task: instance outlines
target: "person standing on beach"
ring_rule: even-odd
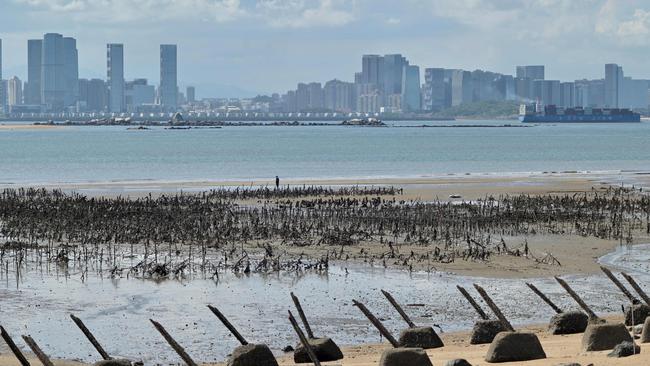
[[[279,189],[280,180],[278,175],[277,177],[276,175],[275,179],[276,189]]]

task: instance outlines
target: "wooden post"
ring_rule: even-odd
[[[208,307],[219,319],[224,325],[231,333],[240,343],[242,345],[247,345],[248,343],[245,339],[237,330],[228,320],[216,307],[209,305],[208,306]]]
[[[580,306],[584,311],[588,314],[589,318],[596,319],[600,319],[589,307],[572,289],[564,280],[556,276],[555,277],[556,281],[559,283]]]
[[[291,296],[293,301],[296,308],[307,333],[307,335],[309,339],[313,339],[315,338],[301,305],[299,299],[295,296],[293,292],[291,292]]]
[[[44,366],[54,366],[50,359],[49,358],[40,348],[37,344],[31,337],[32,336],[24,335],[22,337],[32,351],[34,353]]]
[[[186,352],[173,338],[165,329],[161,324],[151,319],[150,320],[151,322],[167,342],[188,366],[198,366]]]
[[[621,272],[622,275],[630,284],[639,295],[646,303],[646,304],[650,306],[650,298],[643,290],[638,284],[631,276],[624,272]]]
[[[609,269],[603,266],[599,267],[606,275],[633,304],[639,300],[631,293],[629,291],[614,275]]]
[[[80,329],[86,337],[98,352],[104,360],[108,360],[112,359],[99,343],[94,336],[90,331],[85,325],[81,319],[77,317],[70,313],[71,318]]]
[[[3,339],[15,356],[19,361],[22,366],[30,366],[30,364],[20,350],[16,345],[13,340],[10,336],[2,326],[0,326],[0,334]]]
[[[555,304],[543,293],[531,283],[526,283],[527,286],[537,295],[552,308],[555,312],[559,314],[563,312],[559,307]]]
[[[498,307],[492,300],[487,293],[480,285],[474,284],[475,289],[478,291],[481,296],[491,309],[503,325],[505,329],[510,331],[514,331],[514,329],[510,323]]]
[[[480,306],[466,290],[461,286],[457,285],[457,288],[466,299],[472,306],[483,320],[489,320],[488,316],[483,310]]]
[[[416,326],[414,323],[397,302],[393,297],[391,294],[384,290],[381,290],[382,294],[386,297],[391,304],[397,311],[407,324],[410,328],[415,328]]]
[[[295,332],[296,332],[308,355],[314,364],[316,366],[321,366],[320,362],[318,358],[315,354],[308,340],[298,325],[290,310],[289,310],[289,319]]]
[[[399,348],[399,343],[377,318],[365,307],[365,305],[353,299],[353,304],[359,308],[362,312],[378,330],[395,348]]]

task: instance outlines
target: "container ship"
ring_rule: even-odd
[[[612,108],[581,108],[583,107],[568,108],[558,107],[554,105],[547,105],[542,107],[538,104],[521,104],[520,111],[519,121],[526,123],[624,123],[633,123],[641,121],[640,114],[628,109]]]

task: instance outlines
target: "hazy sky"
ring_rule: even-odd
[[[0,0],[0,36],[4,44],[4,77],[26,75],[26,44],[28,38],[40,38],[44,32],[56,32],[77,38],[81,77],[105,77],[105,43],[125,43],[126,78],[144,77],[157,84],[159,77],[159,43],[176,43],[179,47],[179,79],[181,86],[196,84],[198,96],[232,96],[241,90],[266,93],[294,88],[297,81],[353,80],[354,72],[360,69],[361,55],[367,53],[401,53],[419,67],[478,68],[512,74],[516,64],[546,64],[547,77],[566,80],[603,77],[605,62],[622,63],[626,75],[650,79],[650,1],[644,0]]]

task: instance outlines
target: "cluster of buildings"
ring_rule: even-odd
[[[313,112],[323,110],[327,111],[373,113],[438,112],[454,106],[470,103],[488,101],[515,101],[567,107],[594,107],[646,109],[650,103],[649,98],[650,81],[634,79],[624,76],[622,67],[615,64],[605,65],[605,78],[593,80],[579,80],[568,82],[546,79],[544,65],[517,66],[515,76],[480,70],[469,71],[459,69],[425,68],[422,83],[419,66],[410,64],[401,54],[380,56],[376,55],[363,55],[362,60],[362,71],[355,74],[354,82],[335,80],[328,81],[323,87],[317,82],[298,84],[297,90],[291,90],[280,97],[278,108],[286,112]]]
[[[626,77],[621,66],[614,64],[605,65],[604,79],[564,81],[546,79],[544,65],[517,66],[514,75],[478,70],[471,71],[459,69],[429,68],[422,70],[400,54],[376,55],[362,55],[361,70],[354,74],[354,81],[331,80],[324,83],[318,82],[299,83],[296,88],[285,93],[246,99],[225,99],[207,98],[197,101],[194,87],[188,86],[185,93],[179,93],[177,45],[160,45],[160,82],[158,86],[152,85],[144,78],[125,81],[124,45],[120,44],[108,44],[106,50],[106,79],[79,79],[78,52],[75,39],[54,33],[47,33],[43,39],[28,40],[27,78],[24,82],[15,76],[7,80],[2,80],[2,41],[0,41],[0,107],[9,114],[66,113],[99,112],[113,114],[135,114],[168,113],[183,111],[191,114],[218,117],[222,114],[247,112],[320,115],[330,113],[426,115],[470,103],[489,101],[514,101],[564,107],[588,107],[627,108],[644,111],[648,110],[650,81]]]
[[[177,66],[177,45],[160,45],[160,83],[158,87],[149,84],[147,79],[142,78],[126,81],[124,75],[124,46],[120,44],[108,44],[106,50],[106,79],[85,79],[79,77],[79,57],[75,39],[55,33],[47,33],[40,39],[27,40],[27,78],[24,82],[15,76],[7,80],[2,80],[2,44],[0,39],[0,107],[8,114],[41,113],[54,113],[106,112],[118,113],[146,111],[157,112],[175,112],[185,101],[185,95],[178,90]],[[194,88],[189,87],[187,95],[192,102],[194,96]]]

